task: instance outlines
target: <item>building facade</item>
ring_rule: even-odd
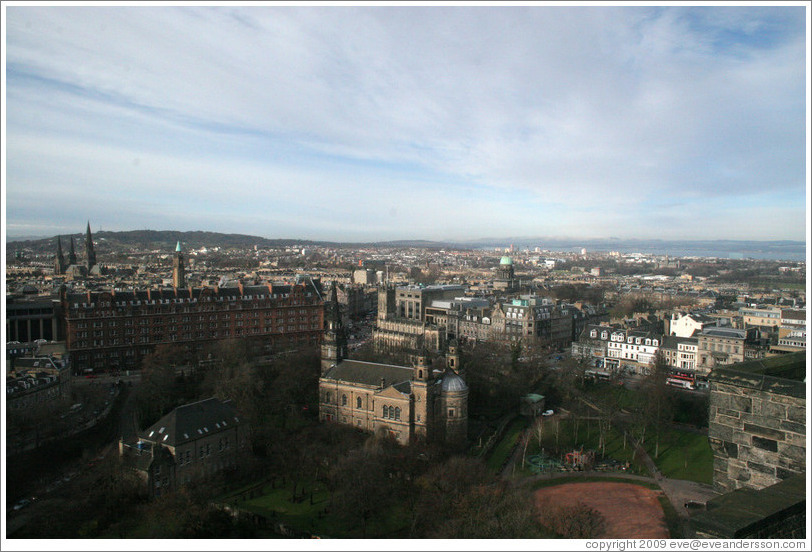
[[[742,362],[764,356],[757,343],[758,330],[754,327],[743,329],[716,327],[710,327],[703,330],[698,336],[697,359],[697,371],[705,375],[715,367]]]
[[[6,295],[6,342],[31,342],[42,339],[50,341],[60,341],[65,339],[65,332],[64,315],[61,302],[56,298],[38,295]]]
[[[242,338],[255,340],[269,351],[296,347],[304,343],[318,343],[323,329],[323,302],[319,283],[309,279],[302,279],[294,284],[201,288],[148,289],[141,291],[97,291],[81,293],[63,293],[61,304],[65,317],[67,346],[75,372],[111,371],[134,368],[160,344],[176,344],[192,355],[199,352],[202,347],[220,340]]]
[[[648,375],[654,363],[663,337],[647,331],[627,330],[618,329],[613,331],[607,346],[607,357],[605,367],[614,370],[623,370],[637,374]]]
[[[667,365],[681,370],[694,371],[696,368],[696,356],[698,348],[698,338],[694,337],[682,337],[668,336],[663,339],[659,350],[664,360]]]

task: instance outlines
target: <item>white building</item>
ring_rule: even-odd
[[[607,352],[606,367],[614,369],[624,369],[629,372],[646,375],[650,374],[650,368],[654,363],[660,344],[661,338],[657,335],[642,331],[636,331],[614,330],[607,346]]]
[[[690,337],[701,332],[705,327],[716,326],[720,325],[720,319],[701,314],[689,313],[685,314],[675,313],[671,317],[668,334],[678,337]]]

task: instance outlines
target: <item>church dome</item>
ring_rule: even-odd
[[[504,266],[509,265],[513,265],[513,260],[508,256],[503,256],[500,261],[500,265]]]
[[[451,371],[449,371],[442,376],[441,391],[444,392],[458,392],[467,391],[468,387],[464,380],[458,375]]]

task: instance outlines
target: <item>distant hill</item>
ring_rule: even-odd
[[[119,247],[137,247],[145,249],[158,249],[172,252],[179,240],[185,250],[200,248],[251,248],[255,246],[262,248],[297,246],[317,246],[337,248],[383,247],[400,248],[410,247],[431,249],[452,248],[478,249],[501,248],[513,245],[517,250],[537,247],[553,251],[577,251],[584,247],[589,251],[618,251],[622,253],[636,252],[663,255],[732,258],[748,258],[802,260],[806,259],[806,243],[801,241],[777,240],[771,241],[739,240],[680,240],[597,238],[539,237],[486,238],[475,240],[455,241],[402,240],[374,242],[340,242],[317,241],[287,238],[281,239],[271,239],[257,236],[200,231],[181,232],[177,231],[134,230],[121,232],[101,231],[94,233],[94,241],[99,250],[110,250]],[[56,241],[55,237],[7,241],[7,252],[24,249],[43,254],[55,253]],[[84,233],[73,234],[78,251],[84,250]],[[71,235],[63,235],[63,249],[67,255]]]
[[[141,247],[147,249],[165,249],[169,252],[174,250],[179,240],[185,250],[203,247],[244,248],[256,246],[263,247],[282,247],[294,245],[314,245],[312,241],[289,239],[272,239],[240,234],[229,234],[201,231],[182,232],[178,231],[133,230],[120,232],[104,231],[95,232],[92,236],[97,247],[113,247],[120,246]],[[25,248],[40,252],[53,251],[58,237],[55,237],[30,240],[7,241],[7,252],[19,248]],[[66,253],[72,236],[78,249],[84,249],[84,232],[70,235],[62,235],[62,246]]]

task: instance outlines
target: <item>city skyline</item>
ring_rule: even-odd
[[[333,241],[462,240],[498,236],[640,237],[678,239],[805,240],[807,227],[806,30],[808,15],[804,7],[367,7],[52,7],[5,5],[6,231],[9,236],[71,233],[85,217],[106,230],[150,229],[197,230]]]

